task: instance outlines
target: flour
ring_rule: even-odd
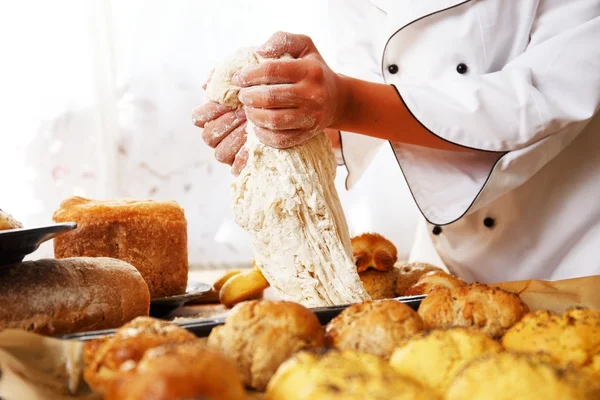
[[[249,153],[247,165],[233,183],[232,202],[236,223],[250,233],[257,265],[280,297],[311,307],[354,303],[368,300],[369,296],[362,285],[354,263],[347,224],[334,183],[336,171],[336,161],[329,139],[324,133],[320,133],[302,145],[283,150],[265,146],[256,137],[253,124],[248,120],[246,147]],[[241,106],[237,98],[238,88],[231,84],[231,78],[235,72],[245,66],[258,64],[261,60],[249,49],[242,49],[216,68],[207,88],[207,99],[231,106]]]

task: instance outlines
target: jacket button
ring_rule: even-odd
[[[392,64],[388,66],[388,69],[389,73],[394,74],[396,74],[397,73],[399,69],[397,65],[396,64]]]
[[[484,226],[490,228],[492,228],[495,224],[495,220],[493,218],[487,217],[486,217],[483,222]]]
[[[432,233],[437,236],[438,235],[442,232],[442,228],[439,226],[434,226],[432,230]]]
[[[459,74],[465,74],[467,72],[468,68],[466,64],[462,63],[461,63],[457,65],[456,69]]]

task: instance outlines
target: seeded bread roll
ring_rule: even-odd
[[[73,221],[77,223],[77,229],[63,234],[54,239],[55,258],[77,257],[81,256],[94,257],[111,257],[125,261],[137,268],[148,285],[152,298],[163,297],[184,293],[187,285],[188,271],[187,246],[187,224],[183,209],[174,202],[140,201],[133,200],[97,201],[74,197],[64,201],[53,217],[55,222]]]
[[[392,298],[396,296],[395,288],[398,271],[396,268],[389,271],[384,271],[368,270],[358,274],[364,287],[373,300],[386,299]]]
[[[398,271],[398,275],[395,288],[396,296],[407,296],[406,292],[411,286],[415,285],[422,276],[433,271],[441,271],[441,269],[432,265],[424,263],[409,263],[395,267]]]
[[[0,268],[0,329],[14,328],[27,330],[42,334],[60,334],[84,331],[116,328],[138,316],[148,315],[150,298],[148,288],[139,272],[131,265],[123,261],[107,258],[70,258],[61,260],[49,259],[23,262]]]
[[[426,273],[420,277],[416,283],[405,291],[405,295],[408,296],[422,295],[431,293],[437,287],[450,288],[465,286],[467,283],[461,279],[439,270],[440,271],[433,271]]]

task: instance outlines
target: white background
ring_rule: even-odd
[[[2,60],[0,82],[0,206],[28,226],[47,224],[61,200],[74,194],[101,199],[123,197],[177,200],[185,209],[189,225],[190,262],[203,268],[222,263],[248,262],[252,255],[246,234],[233,223],[229,205],[231,176],[227,167],[214,161],[211,150],[201,142],[200,130],[191,124],[190,111],[203,100],[202,82],[213,65],[239,47],[262,44],[276,30],[309,34],[328,62],[334,66],[328,32],[327,1],[321,0],[134,1],[82,0],[28,1],[3,1],[0,16],[0,46]],[[387,145],[359,184],[350,193],[343,190],[344,168],[339,169],[338,187],[352,234],[374,231],[384,234],[398,246],[401,257],[407,257],[413,238],[418,212],[392,154]],[[52,256],[51,244],[46,244],[30,258]]]

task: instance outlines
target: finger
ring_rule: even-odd
[[[260,86],[241,89],[237,98],[247,107],[274,109],[272,108],[293,108],[298,106],[303,103],[305,99],[298,94],[298,88],[294,85],[283,84],[285,85]]]
[[[303,35],[293,34],[285,32],[277,32],[269,38],[267,42],[256,49],[256,53],[265,58],[279,58],[285,54],[289,54],[294,58],[301,58],[307,53],[315,49],[315,47],[310,37]]]
[[[246,165],[247,163],[249,154],[247,149],[243,146],[242,148],[237,154],[232,165],[232,171],[233,175],[238,176]]]
[[[202,137],[206,144],[213,148],[214,148],[231,132],[245,121],[246,117],[243,109],[239,109],[234,112],[230,112],[214,120],[207,123],[202,133]]]
[[[219,117],[222,115],[235,109],[234,107],[225,106],[215,102],[209,101],[200,106],[196,107],[192,112],[192,120],[194,124],[199,127],[204,127],[206,123]]]
[[[219,162],[231,165],[233,164],[236,155],[245,144],[247,135],[246,132],[246,124],[243,124],[235,129],[221,141],[215,150],[215,157]]]
[[[211,69],[205,82],[203,83],[202,88],[204,90],[206,90],[207,86],[211,79],[214,73],[215,69],[213,69],[215,68]]]
[[[294,83],[299,82],[305,75],[305,70],[302,64],[303,60],[269,60],[256,65],[246,67],[236,72],[232,78],[232,83],[237,86],[244,87],[259,85]]]
[[[255,126],[254,131],[258,139],[265,145],[279,149],[286,149],[301,144],[311,137],[311,133],[309,131],[301,130],[297,130],[275,131]]]
[[[279,109],[246,108],[246,114],[248,119],[258,127],[259,127],[274,131],[281,130],[304,130],[311,129],[315,124],[316,120],[315,116],[307,115],[305,110],[297,108]]]

